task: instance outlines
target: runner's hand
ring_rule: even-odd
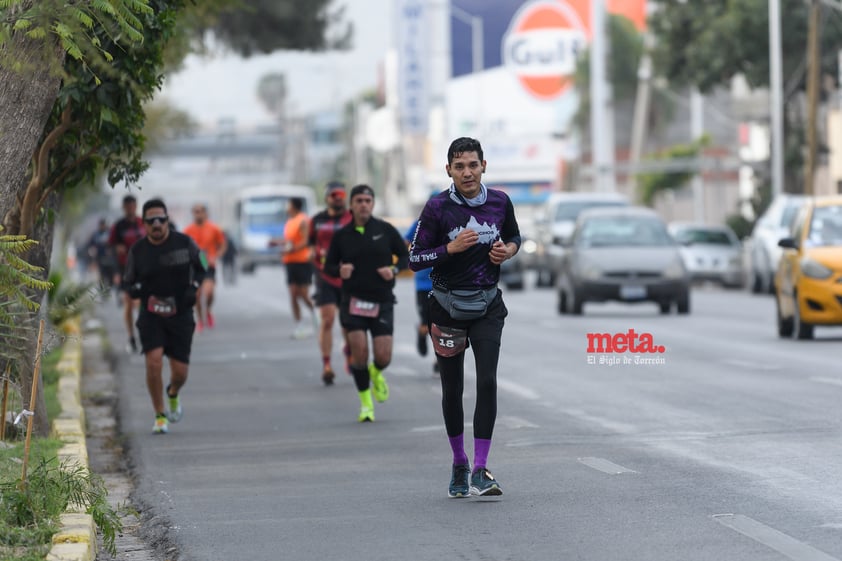
[[[378,274],[385,280],[388,281],[394,280],[395,276],[393,267],[389,266],[385,266],[377,269]]]
[[[492,263],[499,266],[502,262],[511,257],[508,246],[502,241],[499,240],[494,242],[489,253],[489,256]]]
[[[354,265],[351,263],[342,263],[340,266],[340,279],[346,280],[351,277],[354,270]]]
[[[448,253],[459,253],[464,251],[477,244],[479,240],[479,236],[477,232],[473,230],[465,228],[448,244]]]

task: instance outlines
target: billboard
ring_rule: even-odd
[[[489,158],[489,166],[507,172],[513,181],[557,177],[560,159],[575,157],[576,139],[570,135],[570,124],[579,106],[579,97],[573,81],[578,58],[588,45],[592,36],[590,6],[592,0],[450,0],[451,78],[446,89],[447,129],[450,137],[471,136],[479,138],[488,152],[503,156],[496,162]],[[646,0],[606,0],[607,11],[625,16],[641,31],[645,28]],[[530,159],[532,164],[529,178],[521,176],[528,170],[513,172]],[[482,49],[481,57],[475,58],[474,45]],[[479,58],[483,60],[482,69],[475,68]],[[473,35],[481,29],[482,40]]]

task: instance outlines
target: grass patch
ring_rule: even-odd
[[[107,502],[107,490],[101,478],[85,469],[59,463],[57,453],[63,442],[53,438],[32,438],[27,473],[27,485],[22,485],[22,464],[25,444],[21,440],[7,448],[0,446],[0,561],[43,561],[51,547],[51,538],[58,529],[60,516],[72,505],[84,507],[102,532],[106,551],[114,552],[114,539],[122,527],[118,514]],[[61,411],[56,395],[60,375],[56,367],[62,355],[60,347],[42,357],[41,374],[48,416],[53,420]]]

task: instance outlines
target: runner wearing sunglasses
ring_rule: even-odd
[[[184,233],[170,231],[166,205],[159,199],[151,199],[144,204],[142,213],[147,232],[146,237],[135,243],[129,251],[126,269],[126,284],[132,297],[140,299],[141,303],[137,324],[142,350],[145,356],[147,385],[155,414],[154,433],[160,434],[169,432],[169,422],[178,422],[182,417],[182,407],[179,392],[187,380],[190,355],[195,324],[193,313],[198,288],[206,274],[206,260],[194,241]],[[166,390],[169,411],[165,411],[164,390],[162,378],[163,356],[168,356],[171,374]]]

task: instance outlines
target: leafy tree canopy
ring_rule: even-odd
[[[725,85],[737,74],[743,74],[752,87],[766,87],[769,83],[769,35],[768,0],[707,0],[703,2],[680,0],[656,0],[656,9],[649,21],[651,31],[656,38],[654,53],[655,66],[659,74],[677,86],[697,86],[701,92],[707,92],[718,86]],[[783,68],[788,91],[805,89],[805,56],[807,39],[809,3],[802,0],[781,0]],[[823,72],[836,76],[837,51],[842,41],[842,16],[835,10],[823,7],[822,52]]]

